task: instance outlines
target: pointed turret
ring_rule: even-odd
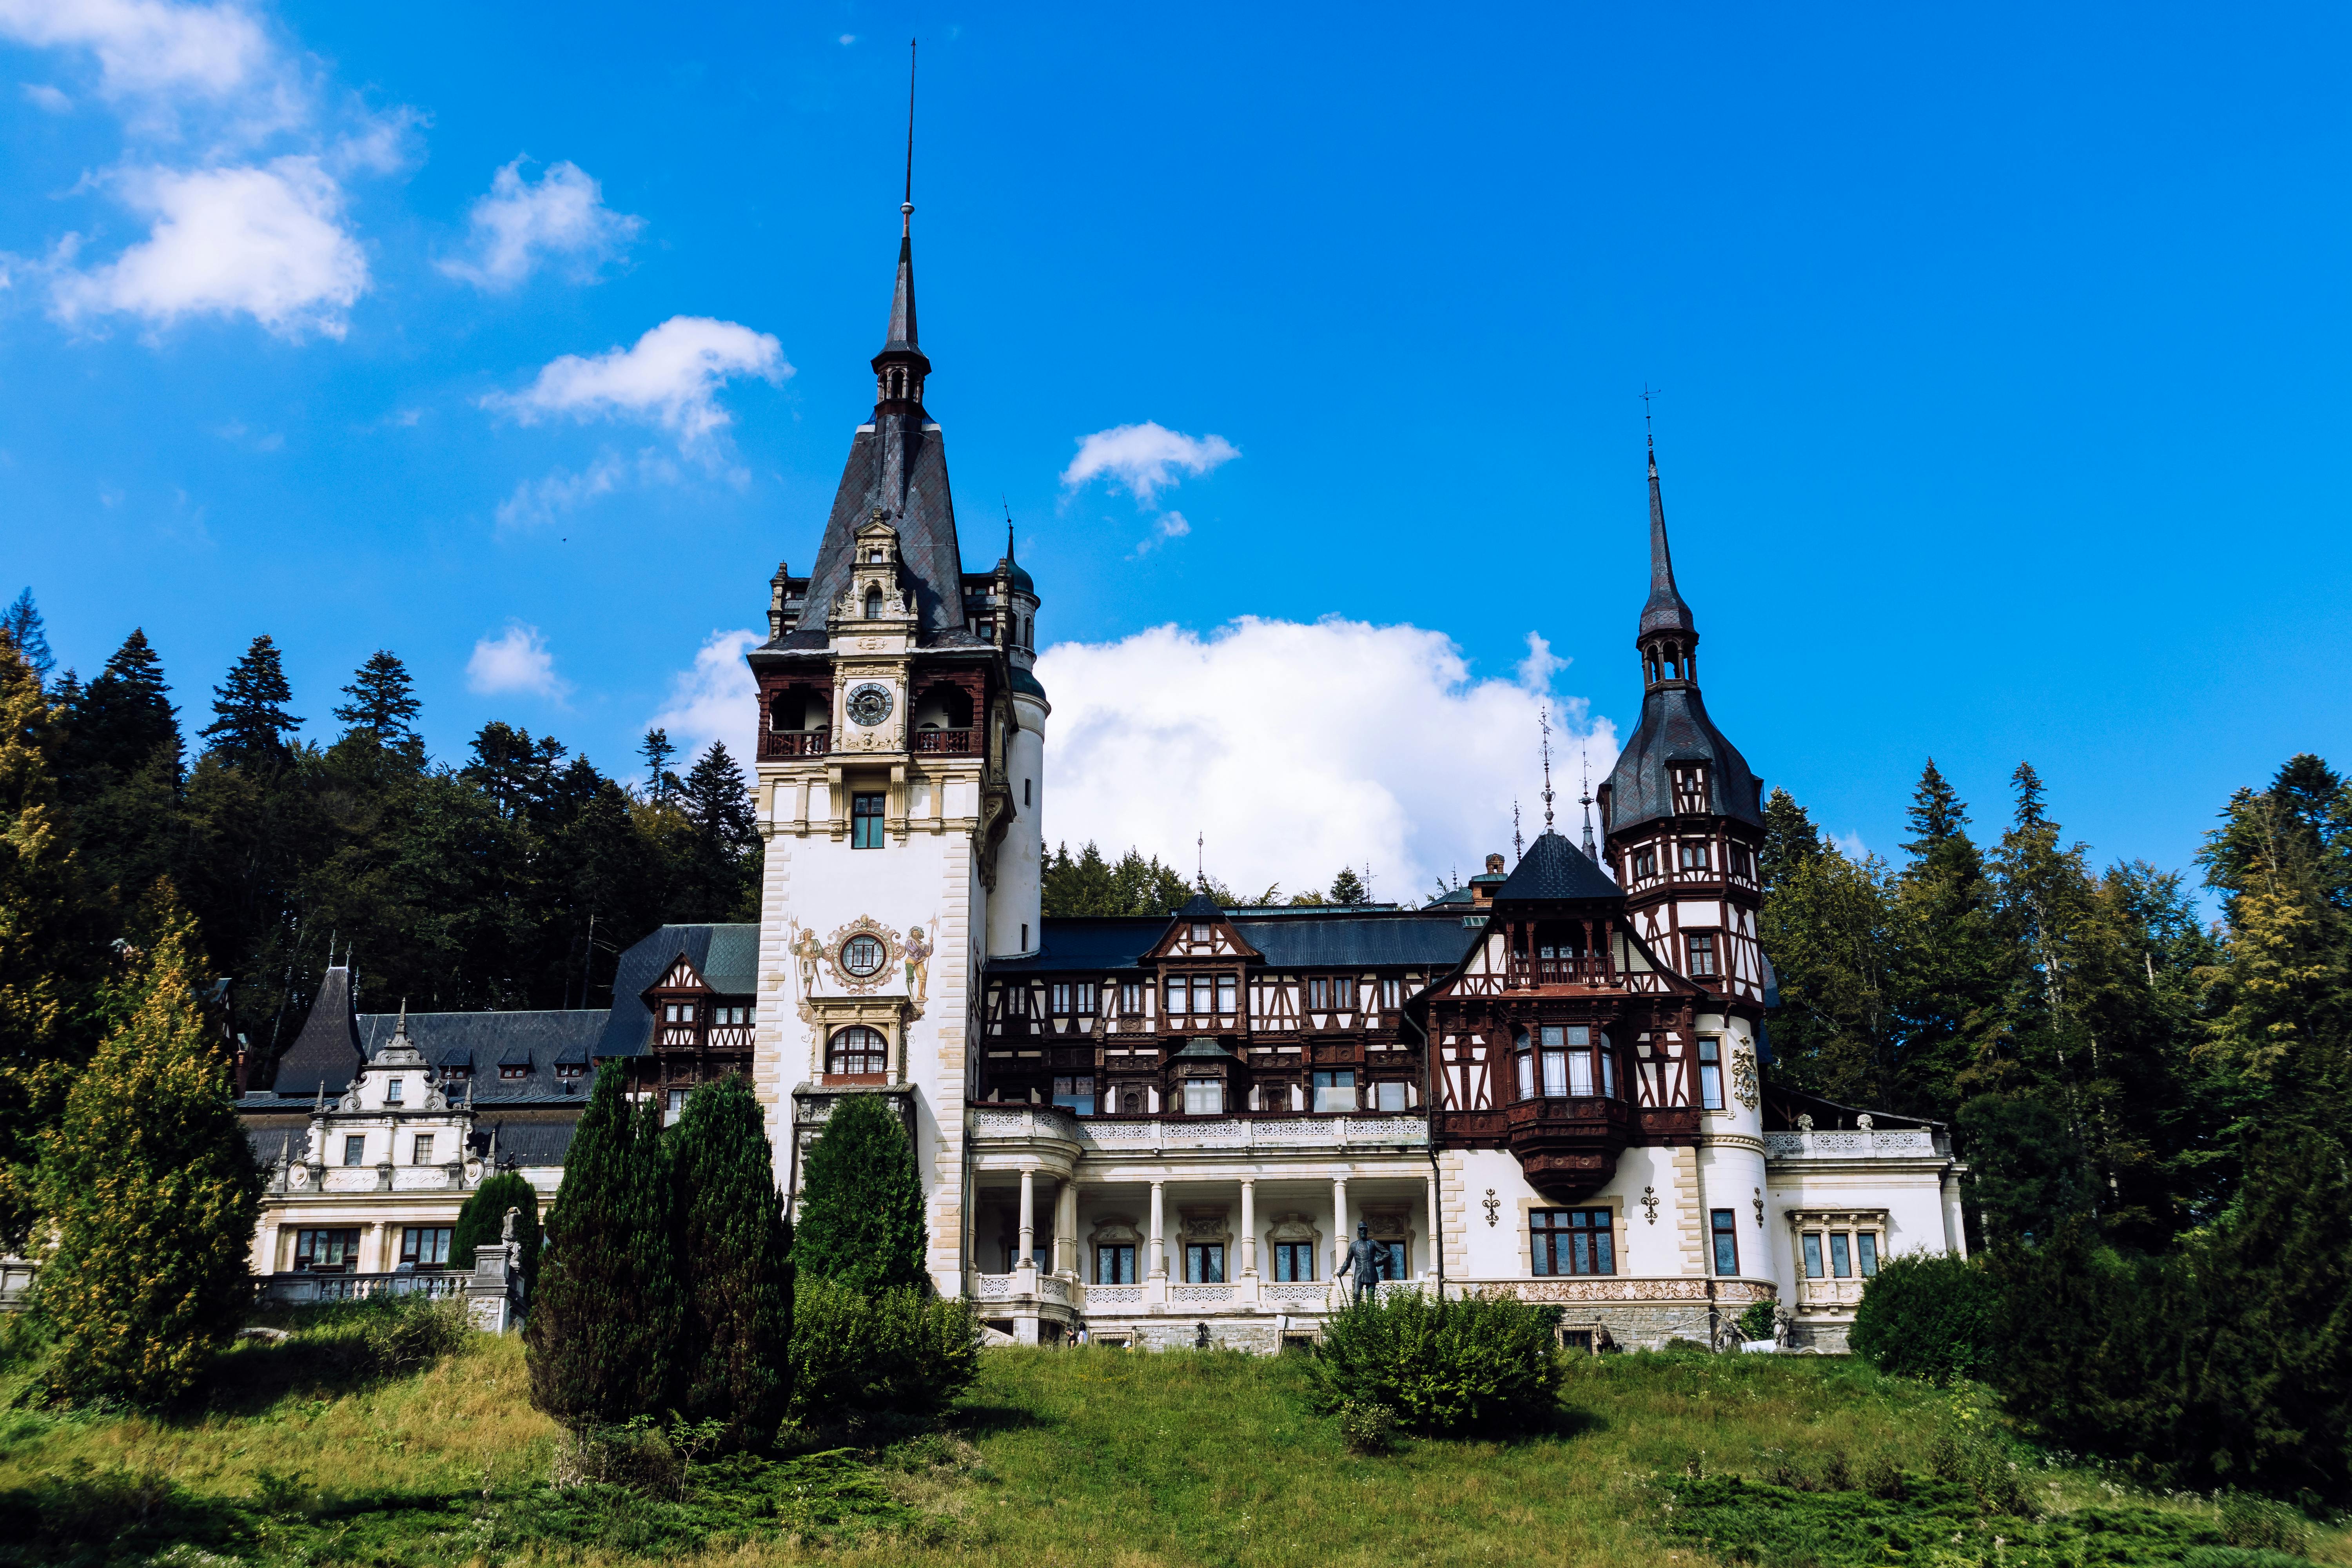
[[[362,1066],[365,1058],[357,1025],[352,975],[347,961],[328,968],[316,998],[298,1037],[278,1060],[274,1087],[279,1096],[311,1098],[341,1093]]]
[[[1653,443],[1648,454],[1648,479],[1650,518],[1651,591],[1639,621],[1638,637],[1661,632],[1685,633],[1691,646],[1697,640],[1694,618],[1675,585],[1663,505],[1659,473]]]

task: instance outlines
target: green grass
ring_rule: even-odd
[[[176,1565],[528,1563],[808,1563],[1256,1565],[1542,1563],[1832,1568],[1883,1563],[2194,1564],[2196,1568],[2270,1568],[2302,1561],[2230,1549],[2210,1500],[2133,1494],[2095,1472],[2021,1461],[2036,1519],[1985,1515],[1971,1487],[1931,1475],[1937,1434],[1988,1424],[1965,1400],[1835,1359],[1640,1355],[1576,1362],[1552,1428],[1508,1442],[1405,1441],[1384,1456],[1349,1455],[1332,1419],[1309,1407],[1301,1362],[1192,1352],[994,1350],[949,1425],[881,1447],[700,1468],[686,1498],[664,1502],[547,1487],[555,1429],[529,1408],[519,1342],[482,1341],[420,1374],[369,1377],[323,1325],[278,1346],[244,1345],[224,1357],[208,1409],[178,1418],[0,1411],[0,1563]],[[2317,1562],[2352,1564],[2343,1535],[2315,1528],[2308,1549]],[[25,1387],[23,1370],[0,1381],[0,1397]]]

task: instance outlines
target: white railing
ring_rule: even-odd
[[[1885,1156],[1918,1158],[1937,1155],[1933,1131],[1926,1129],[1873,1130],[1844,1131],[1768,1131],[1763,1134],[1768,1160],[1829,1157]]]
[[[1012,1300],[1016,1294],[1014,1276],[1008,1274],[982,1274],[977,1277],[975,1287],[975,1298],[982,1301]]]
[[[1327,1302],[1331,1289],[1328,1282],[1266,1282],[1260,1286],[1261,1302],[1269,1305],[1319,1308]]]
[[[1797,1285],[1798,1305],[1812,1307],[1854,1307],[1861,1301],[1867,1281],[1864,1279],[1830,1278],[1813,1279],[1800,1277]]]
[[[380,1295],[423,1295],[435,1300],[460,1296],[470,1275],[464,1273],[397,1274],[313,1274],[305,1272],[268,1276],[257,1282],[260,1298],[270,1304],[292,1305],[360,1300]]]
[[[1068,1306],[1072,1300],[1072,1287],[1068,1280],[1050,1276],[1042,1276],[1036,1281],[1036,1293],[1040,1300]]]
[[[1118,1286],[1090,1285],[1085,1288],[1085,1303],[1090,1309],[1106,1309],[1126,1306],[1140,1306],[1145,1300],[1144,1286],[1137,1285]]]
[[[1230,1285],[1205,1285],[1183,1284],[1169,1286],[1169,1299],[1172,1304],[1207,1305],[1228,1302],[1234,1299],[1234,1288]]]
[[[1353,1145],[1427,1146],[1429,1122],[1423,1112],[1268,1118],[1240,1117],[1156,1118],[1146,1121],[1082,1118],[1058,1107],[977,1108],[972,1111],[974,1137],[984,1140],[1055,1141],[1102,1151],[1339,1147]]]

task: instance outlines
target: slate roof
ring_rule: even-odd
[[[757,993],[758,926],[751,923],[665,925],[621,953],[614,984],[614,1005],[593,1051],[598,1058],[649,1055],[655,1016],[641,994],[657,983],[679,956],[685,956],[715,994],[750,997]]]
[[[1650,596],[1645,604],[1637,630],[1637,637],[1660,631],[1695,632],[1695,621],[1687,605],[1681,597],[1674,579],[1654,449],[1649,456],[1648,473],[1653,580]]]
[[[278,1058],[272,1095],[313,1100],[322,1086],[329,1094],[340,1094],[361,1066],[362,1052],[356,1019],[351,973],[348,965],[334,965],[327,969],[319,993],[295,1040]]]
[[[1619,887],[1574,845],[1555,830],[1548,829],[1528,846],[1528,850],[1494,896],[1496,900],[1615,900],[1622,897]]]
[[[1607,831],[1613,837],[1646,822],[1675,816],[1669,764],[1693,762],[1706,763],[1710,812],[1762,829],[1761,782],[1750,770],[1743,756],[1710,721],[1696,687],[1685,683],[1668,683],[1653,689],[1644,695],[1640,724],[1621,752],[1606,786]]]
[[[572,1115],[479,1116],[468,1147],[476,1154],[488,1154],[495,1128],[499,1163],[535,1166],[562,1165],[576,1129],[578,1105],[573,1105]],[[268,1169],[284,1153],[298,1159],[305,1152],[309,1135],[308,1121],[292,1116],[256,1117],[248,1105],[245,1128],[247,1142],[257,1163]]]
[[[408,1038],[433,1067],[470,1067],[473,1097],[478,1107],[529,1103],[562,1105],[583,1103],[593,1073],[562,1080],[553,1069],[560,1060],[587,1062],[587,1053],[605,1026],[607,1014],[603,1009],[407,1014]],[[299,1087],[289,1088],[282,1065],[278,1084],[272,1089],[249,1091],[239,1102],[240,1110],[299,1110],[315,1100],[320,1084],[307,1068],[297,1075]],[[355,1016],[352,1034],[366,1059],[373,1060],[393,1037],[398,1024],[398,1014],[372,1014]],[[341,1092],[356,1074],[360,1059],[355,1056],[351,1068],[325,1087],[330,1097]],[[495,1068],[518,1065],[530,1069],[522,1079],[502,1079]],[[463,1085],[446,1086],[454,1095],[463,1097]]]
[[[1273,967],[1450,966],[1460,959],[1475,937],[1454,914],[1425,919],[1417,912],[1367,911],[1350,914],[1301,914],[1243,911],[1230,917],[1237,933]],[[1047,917],[1044,921],[1039,953],[1027,958],[990,961],[987,973],[999,977],[1047,973],[1140,971],[1140,959],[1164,934],[1171,918],[1189,918],[1197,912],[1190,903],[1174,917]],[[1223,914],[1203,898],[1193,900]]]

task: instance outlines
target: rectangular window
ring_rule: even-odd
[[[1877,1237],[1875,1233],[1864,1231],[1856,1233],[1861,1274],[1864,1279],[1874,1278],[1878,1270]]]
[[[1313,1073],[1313,1110],[1319,1112],[1350,1111],[1356,1108],[1355,1074],[1352,1068],[1316,1069]]]
[[[1607,1207],[1559,1210],[1536,1210],[1529,1215],[1532,1237],[1532,1272],[1538,1276],[1567,1275],[1614,1275],[1612,1217]]]
[[[1004,1010],[1007,1016],[1019,1017],[1027,1016],[1030,993],[1027,986],[1015,984],[1007,988],[1004,994]]]
[[[1194,1015],[1206,1016],[1214,1010],[1213,994],[1215,983],[1213,977],[1205,974],[1193,976],[1192,984],[1192,1009]]]
[[[1408,1086],[1402,1081],[1386,1080],[1377,1084],[1377,1109],[1382,1112],[1402,1112],[1408,1110]]]
[[[1167,984],[1166,1012],[1171,1016],[1181,1016],[1187,1011],[1187,982],[1181,976],[1170,978]]]
[[[1079,1116],[1089,1116],[1095,1114],[1096,1100],[1095,1078],[1090,1075],[1056,1076],[1054,1080],[1053,1104],[1074,1110]]]
[[[682,1118],[689,1090],[683,1089],[671,1089],[667,1091],[665,1102],[664,1126],[673,1125]]]
[[[1184,1113],[1190,1115],[1218,1115],[1223,1112],[1223,1084],[1220,1079],[1185,1079],[1183,1086]]]
[[[1560,1098],[1569,1094],[1568,1062],[1570,1054],[1562,1050],[1547,1049],[1542,1052],[1543,1091],[1545,1098]],[[1547,1045],[1554,1031],[1547,1029]]]
[[[404,1227],[401,1247],[400,1263],[412,1268],[440,1268],[448,1265],[452,1227]]]
[[[1612,1099],[1616,1097],[1613,1054],[1604,1041],[1597,1052],[1601,1066],[1601,1091],[1604,1096]]]
[[[1685,842],[1679,845],[1679,868],[1686,871],[1706,871],[1710,864],[1708,844]]]
[[[1686,937],[1690,977],[1696,979],[1714,978],[1717,973],[1715,934],[1710,932],[1694,932]]]
[[[1517,1075],[1518,1098],[1523,1100],[1536,1098],[1534,1069],[1534,1058],[1532,1053],[1522,1051],[1517,1054]]]
[[[418,1134],[414,1137],[412,1163],[415,1165],[425,1165],[432,1163],[435,1146],[435,1137],[428,1134]]]
[[[1131,1244],[1108,1244],[1096,1247],[1096,1265],[1094,1283],[1100,1285],[1136,1284],[1136,1247]]]
[[[1185,1279],[1187,1283],[1204,1284],[1221,1284],[1225,1282],[1223,1244],[1189,1243],[1185,1247]]]
[[[1387,1241],[1380,1244],[1385,1250],[1383,1279],[1401,1280],[1408,1278],[1408,1258],[1406,1242],[1399,1241]]]
[[[1119,1010],[1122,1016],[1137,1016],[1141,1015],[1144,986],[1139,983],[1121,983]]]
[[[1206,922],[1195,922],[1191,925],[1190,939],[1193,943],[1209,943],[1212,939],[1211,926]]]
[[[1216,978],[1216,1011],[1221,1017],[1232,1017],[1236,1014],[1238,994],[1237,978],[1230,973]]]
[[[387,1105],[401,1105],[404,1101],[404,1079],[399,1077],[393,1077],[387,1080],[385,1100]]]
[[[501,1079],[519,1079],[529,1076],[530,1068],[527,1064],[508,1064],[502,1063],[499,1071]]]
[[[1055,1016],[1066,1016],[1070,1014],[1072,988],[1068,984],[1055,984],[1050,988],[1050,1011]]]
[[[1274,1246],[1276,1279],[1279,1282],[1298,1282],[1312,1281],[1315,1278],[1315,1247],[1311,1243],[1278,1242]]]
[[[853,795],[852,816],[852,847],[859,850],[883,847],[884,795],[859,793]]]
[[[1702,1105],[1705,1110],[1718,1110],[1724,1109],[1719,1037],[1703,1035],[1698,1040],[1698,1056]]]
[[[1401,982],[1393,978],[1382,978],[1379,984],[1379,1009],[1384,1012],[1395,1010],[1400,1005]]]
[[[1848,1279],[1853,1277],[1850,1249],[1850,1236],[1844,1232],[1833,1232],[1829,1237],[1832,1277],[1839,1279]]]
[[[293,1268],[299,1271],[346,1272],[356,1266],[360,1230],[354,1228],[301,1229],[298,1231]]]
[[[1656,873],[1656,858],[1654,849],[1645,848],[1635,851],[1633,856],[1633,875],[1637,880],[1654,877]]]
[[[356,1166],[365,1163],[365,1135],[347,1135],[344,1140],[344,1152],[343,1163],[347,1166]]]
[[[1806,1232],[1801,1238],[1805,1277],[1817,1279],[1824,1277],[1821,1233]]]
[[[1329,1005],[1329,981],[1324,977],[1311,977],[1308,983],[1309,994],[1308,999],[1309,1009],[1313,1011],[1328,1011]]]
[[[1711,1227],[1715,1271],[1717,1276],[1736,1276],[1738,1271],[1735,1211],[1723,1209],[1711,1211]]]
[[[1097,985],[1093,983],[1077,983],[1075,987],[1076,996],[1075,1013],[1080,1016],[1090,1017],[1096,1016],[1097,1009]]]
[[[1332,982],[1334,1008],[1342,1011],[1353,1011],[1355,1007],[1356,980],[1351,976],[1336,977]]]

